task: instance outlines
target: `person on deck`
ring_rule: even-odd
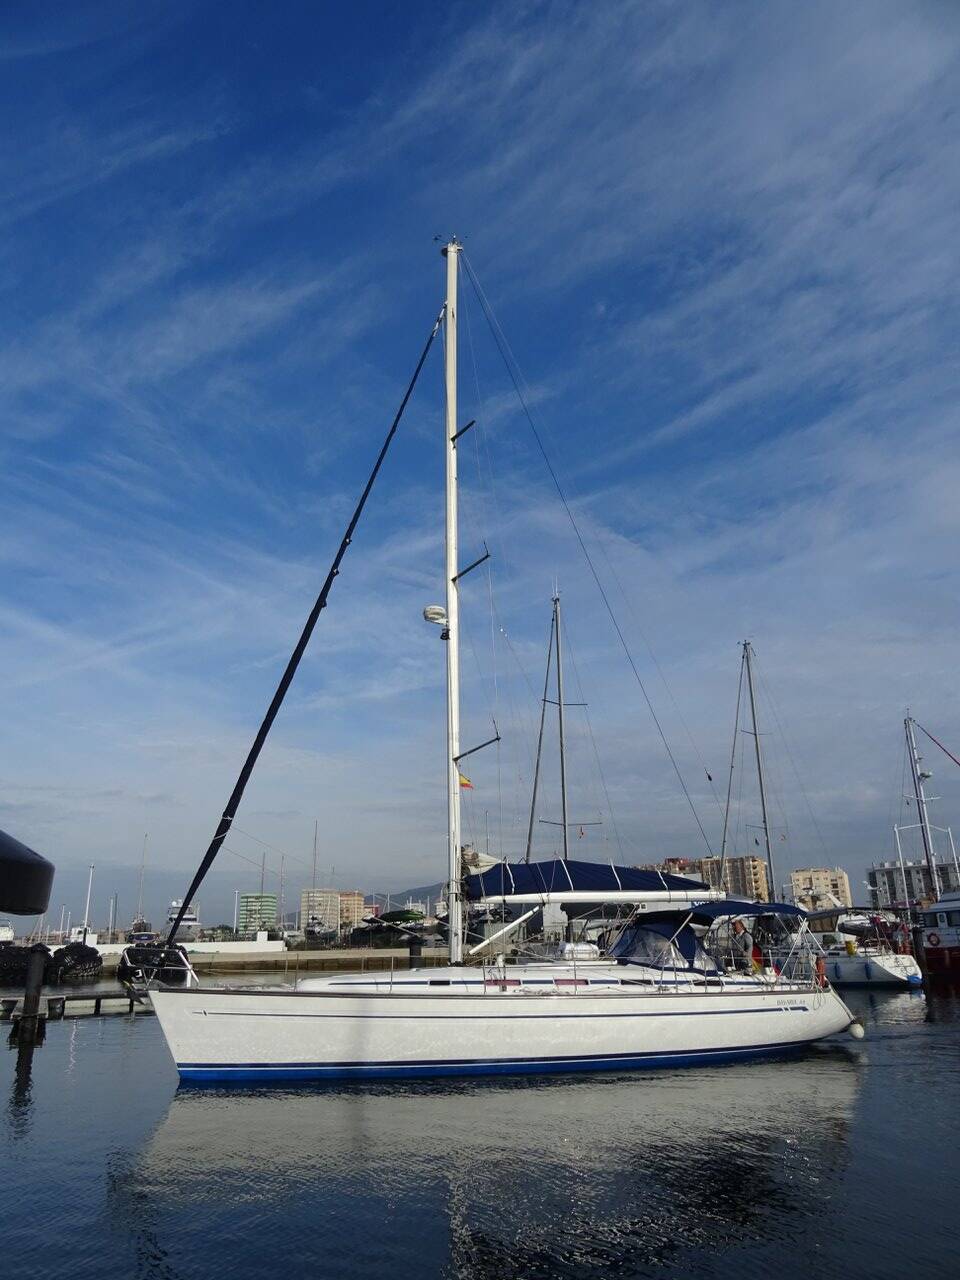
[[[738,919],[733,922],[732,933],[732,942],[735,964],[738,969],[752,973],[757,965],[757,949],[753,935],[742,920]]]

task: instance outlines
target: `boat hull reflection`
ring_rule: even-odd
[[[642,1274],[644,1265],[682,1264],[691,1251],[737,1240],[771,1239],[783,1230],[784,1215],[814,1214],[847,1163],[847,1136],[857,1098],[860,1069],[852,1050],[824,1045],[788,1062],[740,1064],[720,1069],[537,1079],[416,1082],[288,1088],[179,1090],[147,1149],[125,1180],[124,1192],[150,1208],[151,1247],[174,1250],[184,1215],[209,1222],[228,1203],[292,1233],[304,1222],[331,1275],[367,1275],[374,1257],[378,1273],[406,1274],[414,1256],[427,1273],[478,1276],[582,1275],[608,1269]]]

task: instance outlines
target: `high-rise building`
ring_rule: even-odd
[[[647,864],[644,869],[658,870],[671,874],[685,876],[704,881],[713,889],[720,889],[729,894],[752,901],[768,899],[768,880],[765,860],[752,855],[725,857],[722,879],[720,869],[720,858],[715,856],[701,859],[692,859],[671,857],[658,864]]]
[[[278,911],[278,902],[277,895],[273,893],[244,893],[239,895],[238,916],[238,933],[242,935],[277,927]]]
[[[361,923],[367,913],[364,903],[364,895],[361,890],[340,892],[340,918],[341,928],[350,929]]]
[[[716,856],[701,859],[696,862],[696,874],[713,888],[722,889],[731,895],[751,901],[769,901],[769,887],[766,863],[763,859],[752,854],[725,857],[722,878],[720,870],[720,858]]]
[[[790,876],[791,893],[794,902],[807,910],[825,909],[837,905],[849,907],[854,906],[848,874],[841,867],[833,868],[803,868],[791,871]]]
[[[339,931],[340,923],[340,892],[334,889],[304,889],[300,896],[300,926],[304,928],[311,916],[319,918],[326,930],[334,933]]]
[[[867,873],[867,885],[873,908],[880,909],[893,906],[904,906],[932,902],[936,897],[930,871],[925,861],[894,860],[873,863]],[[938,859],[935,864],[941,893],[960,891],[960,877],[957,870],[957,865],[952,858],[948,861]]]

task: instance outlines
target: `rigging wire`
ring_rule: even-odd
[[[601,537],[595,534],[595,543],[630,615],[633,626],[639,635],[666,692],[688,741],[699,762],[710,788],[714,801],[722,814],[723,806],[715,786],[713,775],[709,769],[664,672],[648,637],[639,619],[638,614],[625,589]]]
[[[914,722],[929,739],[955,764],[960,768],[960,760],[955,756],[933,735],[921,725],[918,721],[914,720]]]
[[[740,740],[740,715],[742,699],[746,654],[745,649],[740,664],[736,704],[734,732],[731,751],[720,853],[719,878],[722,885],[726,858],[732,788],[737,745]]]
[[[494,514],[495,525],[490,529],[482,530],[493,546],[499,562],[506,573],[509,563],[502,534],[503,523],[489,441],[487,402],[481,386],[472,329],[471,312],[465,293],[461,303],[473,376],[477,406],[474,446],[478,479],[484,489]],[[519,669],[530,687],[526,674],[512,649],[512,645],[501,622],[496,605],[493,582],[492,563],[487,562],[487,582],[490,613],[492,666],[494,697],[494,720],[499,723],[499,685],[497,659],[497,634],[501,635],[510,649]],[[520,794],[524,786],[518,744],[522,741],[528,757],[532,764],[529,725],[525,732],[509,683],[506,690],[511,714],[518,731],[513,747],[518,784],[515,793],[515,822],[519,831],[521,820]],[[503,813],[504,809],[501,743],[496,742],[497,762],[500,852],[503,857]]]
[[[765,757],[767,790],[781,818],[782,826],[771,826],[771,840],[773,832],[778,832],[781,841],[787,841],[790,831],[786,802],[786,787],[783,768],[778,752],[769,751]],[[758,665],[757,678],[758,701],[764,713],[769,713],[771,718],[776,721],[770,690]],[[786,748],[785,735],[781,732],[781,738]],[[756,652],[754,648],[753,653],[756,661]]]
[[[740,731],[739,738],[739,763],[737,771],[738,788],[737,793],[737,821],[734,836],[734,850],[741,849],[746,846],[741,842],[746,840],[746,825],[744,821],[743,806],[743,786],[745,774],[744,755],[746,748],[746,731]]]
[[[594,542],[630,615],[634,627],[640,637],[671,703],[688,741],[702,768],[715,802],[722,813],[722,806],[714,784],[714,779],[706,763],[677,699],[656,655],[651,642],[644,629],[635,608],[625,590],[601,537],[595,533]],[[500,528],[502,526],[494,479],[495,474],[489,451],[489,440],[485,432],[484,441],[490,478],[490,489]],[[470,325],[468,308],[462,307],[465,316],[474,374],[478,392],[478,399],[485,407],[485,403],[479,393],[479,381]],[[479,282],[466,259],[466,251],[462,253],[463,259],[479,297],[481,292]],[[509,352],[509,345],[498,323],[504,344]],[[518,380],[523,380],[517,367],[518,378],[513,381],[516,388]],[[487,303],[491,317],[493,308]],[[505,564],[505,558],[501,547],[501,554]],[[546,426],[549,433],[549,421]]]
[[[235,834],[242,835],[260,845],[279,855],[284,858],[299,862],[303,865],[312,867],[312,860],[305,859],[272,845],[248,832],[234,825],[232,829]]]
[[[582,703],[589,736],[592,745],[601,786],[617,844],[621,862],[625,859],[623,846],[600,757],[585,696],[573,648],[565,622],[561,619],[565,640],[565,651],[571,662],[579,696]]]
[[[829,858],[829,852],[794,757],[789,745],[776,704],[770,691],[761,668],[758,674],[758,680],[772,715],[801,793],[810,820],[818,841],[827,861]]]
[[[614,611],[581,531],[544,444],[520,385],[518,374],[514,370],[515,362],[506,339],[495,317],[466,254],[462,251],[461,256],[496,345],[512,382],[523,411],[601,598],[640,690],[681,789],[709,855],[713,857],[713,850],[683,776]]]
[[[495,729],[499,718],[499,688],[496,658],[496,635],[493,606],[493,593],[492,570],[488,561],[487,568],[487,581],[490,612],[491,651],[493,667],[494,703],[494,723]],[[501,861],[503,859],[503,796],[501,742],[498,730],[495,744],[497,771],[498,807],[498,844]]]
[[[908,802],[906,789],[907,785],[907,762],[908,764],[906,734],[902,735],[901,752],[901,762],[899,796],[899,825],[903,826],[904,811]]]

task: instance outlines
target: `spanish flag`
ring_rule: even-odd
[[[464,775],[458,771],[459,784],[461,788],[468,789],[474,789],[474,784]]]

